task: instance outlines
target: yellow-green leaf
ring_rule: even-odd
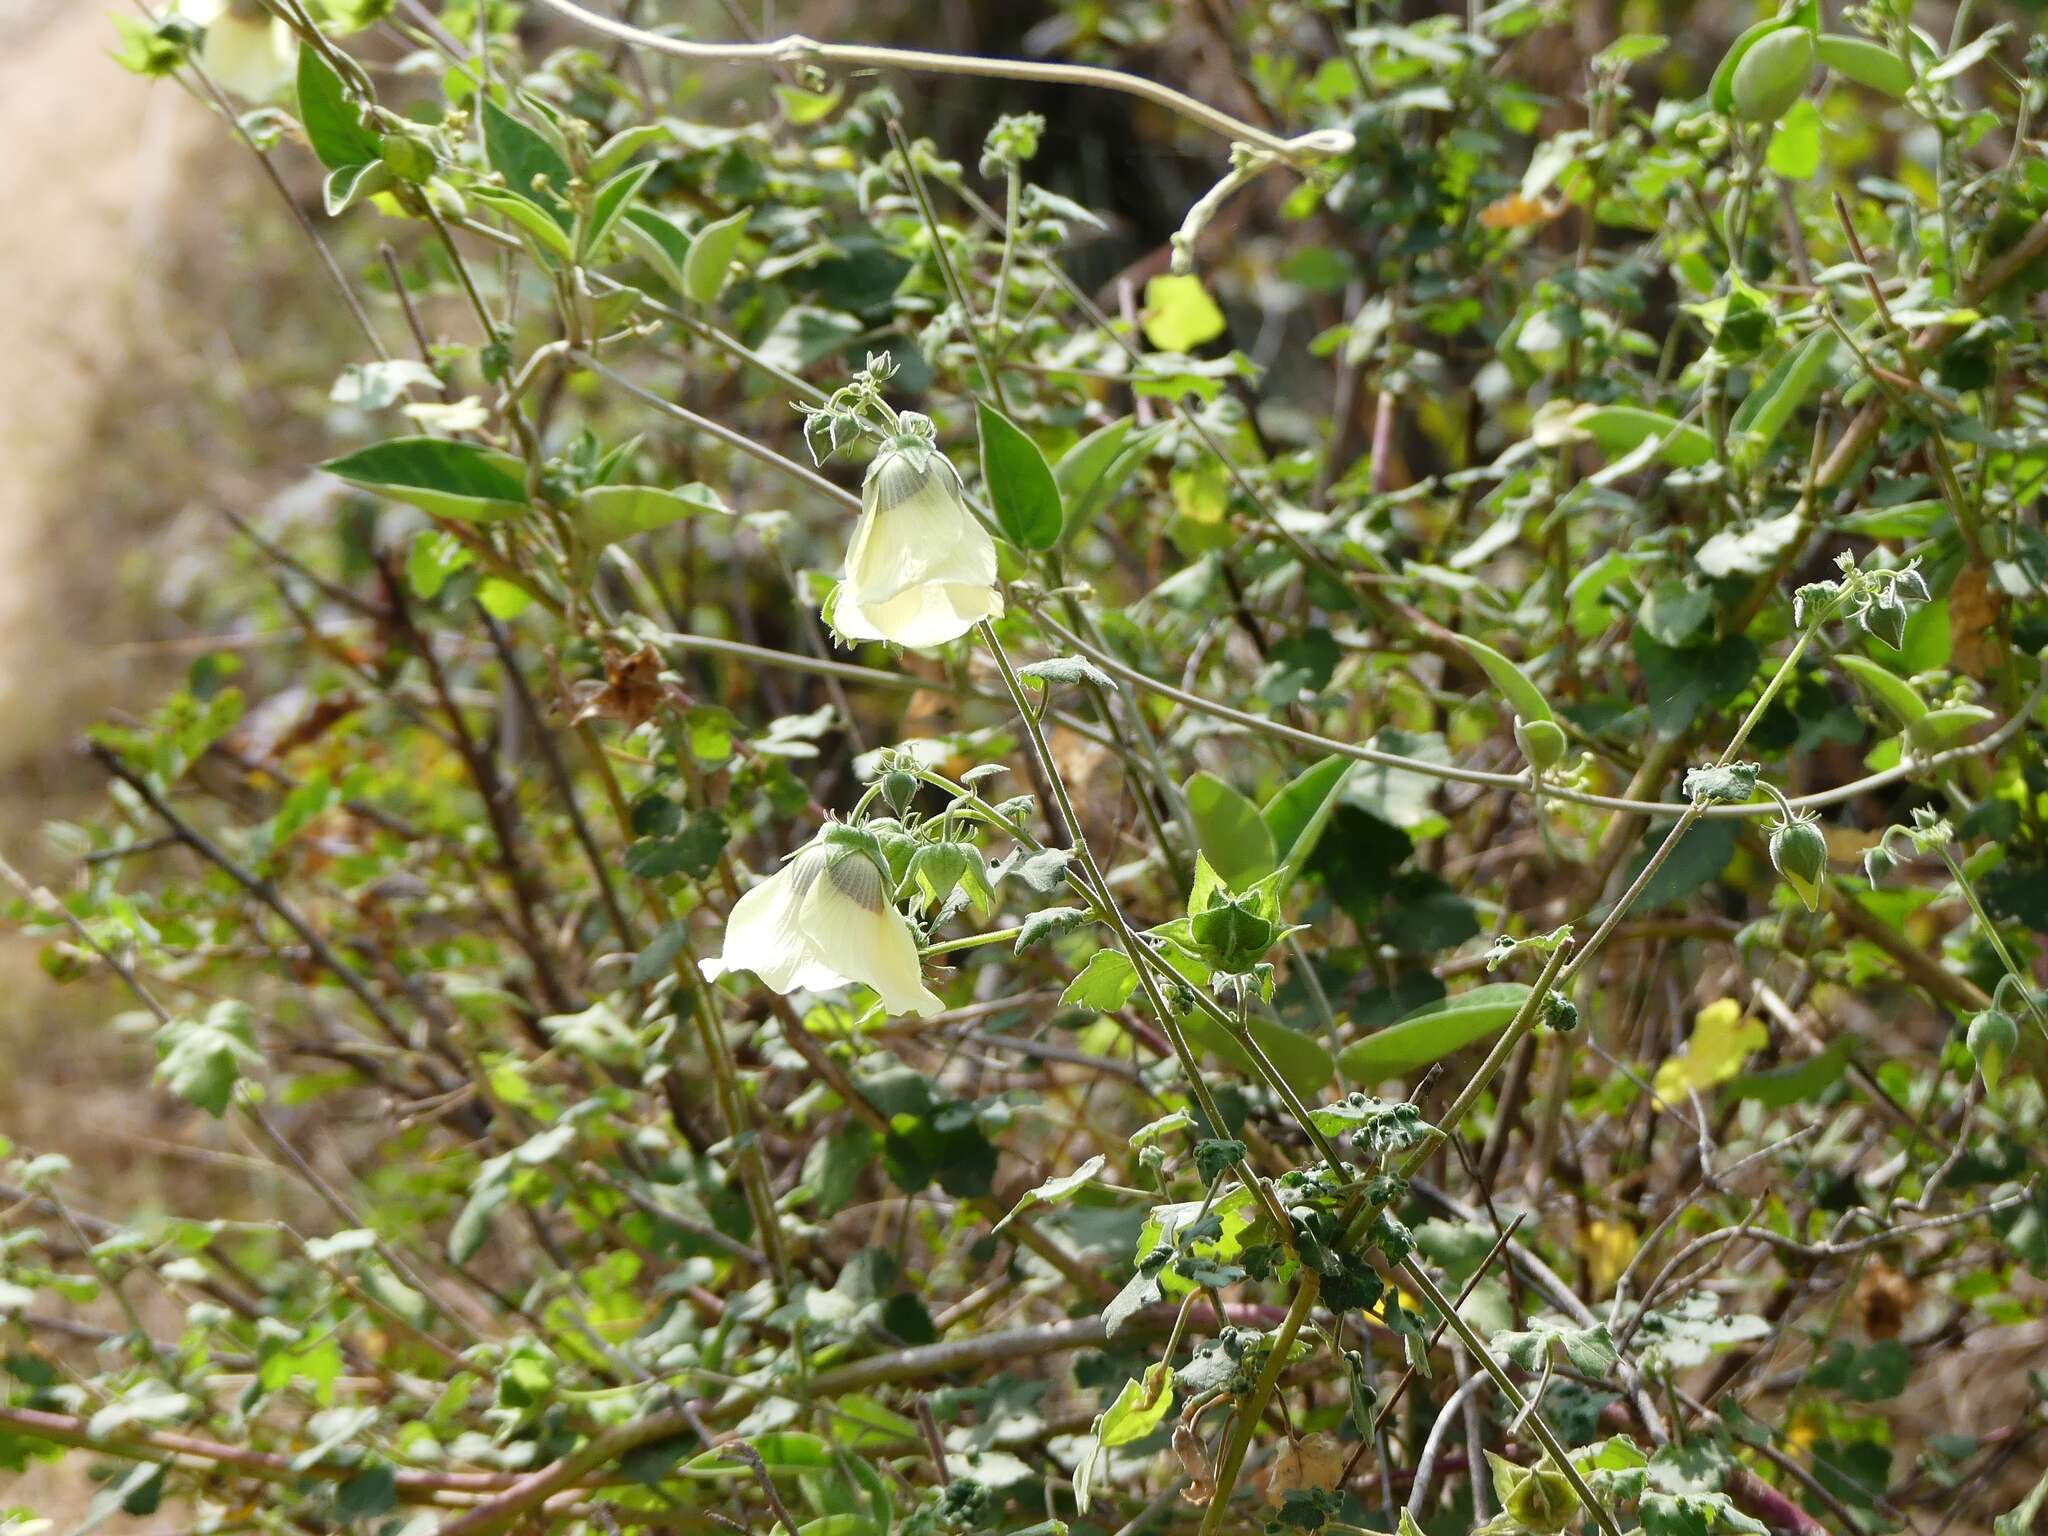
[[[1154,349],[1170,352],[1187,352],[1222,335],[1226,327],[1225,316],[1198,279],[1192,275],[1161,274],[1150,279],[1145,288],[1142,330]]]
[[[1665,1060],[1658,1070],[1652,1087],[1657,1097],[1668,1104],[1682,1103],[1689,1091],[1700,1091],[1738,1076],[1749,1057],[1768,1043],[1768,1029],[1759,1021],[1745,1018],[1738,1002],[1725,998],[1708,1005],[1696,1015],[1693,1033],[1684,1051]]]

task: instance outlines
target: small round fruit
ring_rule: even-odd
[[[2011,1058],[2018,1044],[2018,1029],[2010,1015],[1996,1007],[1979,1012],[1972,1020],[1967,1030],[1966,1043],[1988,1091],[1995,1095],[2006,1064]]]
[[[1809,911],[1817,910],[1821,883],[1827,871],[1828,853],[1825,837],[1811,817],[1801,815],[1777,822],[1771,830],[1767,848],[1773,865],[1798,894]]]
[[[1812,36],[1805,27],[1794,24],[1776,30],[1750,46],[1737,65],[1732,82],[1733,114],[1740,120],[1759,125],[1773,124],[1794,104],[1810,83],[1816,57]]]
[[[1557,765],[1565,755],[1568,743],[1563,730],[1552,720],[1524,720],[1517,718],[1514,728],[1516,739],[1527,760],[1538,770],[1547,770]]]

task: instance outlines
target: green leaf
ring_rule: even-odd
[[[706,224],[699,228],[691,242],[682,264],[682,291],[685,297],[699,304],[709,304],[715,301],[726,285],[730,267],[740,247],[752,210],[743,208],[739,213]]]
[[[640,838],[628,846],[623,861],[628,872],[642,879],[659,880],[678,875],[700,880],[711,873],[730,837],[730,828],[721,813],[709,807],[694,812],[686,823],[673,833]]]
[[[1144,294],[1144,309],[1141,319],[1142,332],[1153,347],[1163,352],[1185,353],[1222,335],[1226,327],[1225,317],[1196,276],[1163,274],[1148,279]]]
[[[1868,692],[1875,696],[1904,727],[1912,728],[1928,715],[1929,707],[1910,684],[1870,658],[1843,652],[1835,657],[1837,664]]]
[[[694,482],[672,490],[643,485],[599,486],[584,492],[581,502],[581,531],[593,546],[607,545],[699,515],[732,513],[710,487]]]
[[[1059,1203],[1070,1198],[1093,1180],[1106,1165],[1106,1158],[1099,1154],[1090,1158],[1070,1174],[1052,1177],[1022,1195],[1009,1213],[999,1220],[991,1230],[998,1232],[1034,1205]]]
[[[821,121],[832,113],[842,99],[844,86],[836,80],[827,91],[815,92],[780,83],[773,87],[790,123],[795,126],[807,126]]]
[[[1553,713],[1542,693],[1517,664],[1495,649],[1476,640],[1454,633],[1453,638],[1472,656],[1505,699],[1514,715],[1525,721],[1552,721]]]
[[[1054,478],[1066,505],[1061,540],[1071,540],[1115,497],[1147,457],[1164,428],[1163,423],[1136,431],[1136,419],[1128,416],[1094,431],[1066,451],[1054,468]]]
[[[395,1470],[386,1465],[374,1464],[355,1472],[337,1487],[334,1499],[335,1519],[344,1526],[386,1514],[398,1506]]]
[[[1853,1033],[1836,1036],[1821,1053],[1792,1064],[1742,1073],[1729,1081],[1726,1089],[1733,1098],[1754,1100],[1770,1109],[1782,1109],[1794,1103],[1813,1101],[1842,1078],[1859,1041]]]
[[[440,529],[427,527],[415,536],[409,548],[407,564],[408,583],[416,596],[424,601],[431,601],[443,588],[452,575],[473,563],[474,556],[456,537]]]
[[[1089,921],[1091,914],[1084,909],[1064,906],[1057,906],[1034,911],[1024,918],[1012,952],[1020,954],[1053,938],[1075,931]]]
[[[833,1448],[819,1436],[804,1431],[775,1430],[750,1437],[749,1442],[768,1471],[803,1473],[829,1470],[837,1466]],[[731,1456],[725,1449],[714,1446],[691,1459],[682,1470],[686,1475],[720,1477],[753,1475],[747,1463]]]
[[[156,1032],[155,1043],[159,1058],[156,1081],[217,1119],[224,1113],[242,1070],[261,1061],[254,1044],[253,1016],[247,1006],[230,1000],[214,1004],[202,1020],[171,1019]]]
[[[515,618],[533,604],[532,590],[515,582],[496,576],[485,576],[479,584],[477,590],[477,601],[491,617],[504,621]]]
[[[1072,686],[1087,683],[1109,692],[1118,691],[1115,681],[1107,672],[1084,658],[1055,656],[1017,668],[1018,677],[1050,685]]]
[[[1678,737],[1693,728],[1706,712],[1729,701],[1745,687],[1754,674],[1759,658],[1756,646],[1741,634],[1732,634],[1710,644],[1675,648],[1662,645],[1640,630],[1630,639],[1643,677],[1651,724],[1661,737]]]
[[[1991,57],[1998,48],[2004,35],[2011,27],[2011,23],[2001,23],[1986,30],[1969,43],[1947,55],[1929,69],[1926,76],[1928,84],[1937,84],[1957,77],[1986,58]]]
[[[1733,818],[1698,822],[1688,830],[1643,888],[1630,909],[1638,915],[1678,902],[1719,877],[1733,857],[1741,826]],[[1624,890],[1645,867],[1652,850],[1645,848],[1632,863]]]
[[[1572,425],[1588,433],[1604,453],[1616,458],[1653,439],[1663,443],[1660,456],[1665,462],[1681,468],[1691,468],[1711,461],[1714,451],[1713,439],[1704,429],[1647,408],[1623,405],[1607,405],[1572,413]]]
[[[1943,748],[1968,731],[1995,718],[1994,713],[1983,706],[1971,704],[1958,704],[1931,709],[1908,727],[1908,733],[1916,745],[1928,749]]]
[[[1801,515],[1796,509],[1738,527],[1724,528],[1709,538],[1696,555],[1696,563],[1708,576],[1718,579],[1736,574],[1761,575],[1774,568],[1778,560],[1801,534],[1804,526]]]
[[[1277,868],[1275,840],[1254,803],[1232,786],[1204,770],[1191,776],[1183,787],[1200,850],[1227,886],[1240,892]]]
[[[1823,122],[1819,108],[1812,99],[1802,97],[1779,120],[1772,134],[1767,153],[1767,164],[1774,174],[1789,180],[1808,180],[1818,171],[1822,162]]]
[[[470,1196],[451,1227],[448,1242],[449,1259],[460,1267],[474,1257],[488,1237],[490,1216],[510,1195],[510,1162],[508,1158],[494,1159],[482,1169]]]
[[[600,187],[593,200],[591,214],[581,237],[580,254],[586,258],[602,250],[604,242],[641,188],[657,167],[650,161],[624,170]]]
[[[1532,989],[1522,983],[1489,983],[1428,1005],[1344,1049],[1337,1060],[1348,1078],[1365,1084],[1412,1073],[1502,1029],[1513,1019]]]
[[[686,291],[684,268],[692,242],[687,234],[663,214],[650,208],[635,205],[625,208],[618,228],[620,232],[667,283],[680,295]]]
[[[987,402],[977,402],[983,480],[998,524],[1005,537],[1022,549],[1047,550],[1059,541],[1063,525],[1061,494],[1053,473],[1034,441]]]
[[[330,170],[363,166],[380,160],[381,136],[364,125],[359,112],[339,76],[316,48],[300,47],[297,74],[300,117],[309,143],[319,161]]]
[[[680,922],[667,923],[651,937],[646,947],[635,956],[625,982],[630,988],[647,985],[671,972],[676,958],[682,951],[687,937],[687,928]]]
[[[1897,99],[1904,99],[1913,84],[1913,73],[1908,63],[1891,50],[1866,39],[1822,33],[1815,41],[1817,55],[1821,63],[1848,79]]]
[[[1104,949],[1096,952],[1066,989],[1060,1000],[1062,1006],[1079,1006],[1101,1013],[1111,1013],[1121,1008],[1137,985],[1136,973],[1129,959],[1120,950]]]
[[[337,216],[358,199],[372,194],[389,185],[392,177],[381,161],[334,169],[324,179],[322,189],[323,209],[329,217]]]
[[[797,305],[786,311],[756,349],[758,357],[788,371],[797,371],[839,351],[863,332],[864,326],[857,316],[806,305]]]
[[[393,439],[326,462],[320,467],[349,483],[449,519],[470,522],[502,521],[526,506],[524,463],[508,454],[447,439],[420,436]]]
[[[1741,456],[1748,463],[1758,462],[1767,454],[1789,420],[1810,399],[1832,359],[1839,339],[1832,327],[1823,325],[1778,363],[1769,376],[1743,402],[1732,421],[1734,431],[1745,435]]]
[[[1320,1093],[1335,1077],[1336,1063],[1329,1052],[1316,1038],[1266,1019],[1255,1017],[1249,1022],[1249,1033],[1282,1078],[1303,1098]],[[1249,1051],[1206,1014],[1198,1013],[1184,1017],[1180,1026],[1191,1043],[1238,1068],[1247,1082],[1263,1081]]]
[[[656,122],[636,125],[618,132],[593,154],[587,166],[587,175],[594,180],[601,182],[611,177],[625,166],[626,162],[643,148],[669,135],[667,123]]]
[[[1259,814],[1271,838],[1276,862],[1298,872],[1306,865],[1341,799],[1353,760],[1333,753],[1309,768],[1273,795]]]
[[[2009,1512],[1993,1520],[1994,1536],[2030,1536],[2044,1501],[2048,1499],[2048,1472],[2044,1472],[2026,1496]]]
[[[562,230],[569,230],[574,218],[560,200],[566,196],[573,172],[553,143],[486,97],[481,108],[485,153],[490,164],[504,179],[505,189],[542,209]]]
[[[1167,1362],[1159,1362],[1148,1367],[1143,1377],[1127,1381],[1116,1399],[1098,1420],[1097,1437],[1103,1447],[1122,1445],[1144,1438],[1160,1425],[1173,1405],[1175,1398],[1172,1368]]]
[[[479,187],[469,194],[479,203],[511,220],[530,236],[540,251],[566,260],[573,258],[573,249],[568,235],[558,218],[529,196],[501,189]]]

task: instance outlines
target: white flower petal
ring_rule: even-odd
[[[994,540],[965,508],[952,481],[952,470],[936,466],[922,489],[892,507],[878,505],[869,537],[848,557],[847,578],[863,605],[884,601],[912,587],[934,581],[993,586],[998,573]]]
[[[941,644],[965,634],[981,619],[1000,617],[1005,610],[1001,594],[992,587],[944,583],[919,586],[875,605],[861,605],[843,586],[833,613],[833,626],[844,640],[885,640],[912,648]]]
[[[882,639],[906,646],[930,646],[956,638],[982,619],[997,616],[1004,610],[997,586],[997,554],[993,539],[964,507],[955,470],[936,455],[919,470],[908,455],[893,453],[878,460],[864,490],[862,515],[853,535],[833,613],[833,626],[844,640]]]
[[[822,961],[877,992],[888,1014],[924,1017],[943,1010],[944,1004],[923,982],[919,955],[907,922],[877,893],[877,906],[871,907],[849,895],[829,875],[816,881],[805,898],[799,920],[806,939]]]
[[[818,984],[810,979],[815,972],[813,948],[806,940],[798,919],[805,898],[823,868],[824,850],[806,849],[782,869],[739,897],[728,918],[721,955],[703,967],[707,977],[735,970],[750,970],[775,991],[785,993]],[[836,977],[821,984],[831,986],[841,978]]]
[[[296,40],[283,22],[272,17],[250,18],[225,13],[207,23],[201,59],[208,74],[224,89],[249,101],[266,101],[278,93],[294,76]]]

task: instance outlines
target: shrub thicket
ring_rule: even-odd
[[[203,1530],[773,1530],[804,1536],[1040,1530],[1835,1531],[1984,1527],[2033,1482],[2041,1407],[2024,1363],[2048,1270],[2038,933],[2048,926],[2048,779],[2041,756],[2048,405],[2039,389],[2048,178],[2034,140],[2048,49],[1970,5],[1791,10],[1705,48],[1531,0],[1450,16],[1327,3],[1065,5],[1037,62],[820,43],[714,45],[566,4],[181,3],[121,29],[124,63],[178,81],[288,185],[318,163],[306,225],[363,351],[319,401],[335,450],[314,487],[245,517],[202,617],[301,643],[209,652],[153,711],[94,734],[105,814],[52,830],[68,873],[18,903],[58,977],[118,977],[122,1028],[153,1035],[160,1082],[283,1176],[274,1205],[103,1211],[59,1159],[12,1147],[0,1255],[0,1466],[69,1454],[102,1472],[101,1514],[169,1512]],[[1168,239],[1119,213],[1170,152],[1214,182]],[[919,103],[946,74],[983,143],[948,159]],[[1134,71],[1190,59],[1187,95]]]

